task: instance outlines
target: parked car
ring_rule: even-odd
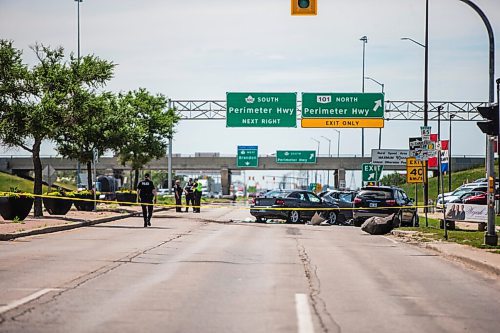
[[[487,192],[487,185],[482,185],[484,183],[479,183],[477,184],[481,184],[480,186],[470,187],[469,186],[461,187],[456,190],[449,195],[442,198],[442,197],[437,200],[436,204],[436,208],[440,209],[444,209],[443,208],[445,204],[454,200],[466,193],[478,191],[481,192]]]
[[[464,199],[463,202],[464,204],[468,204],[485,205],[487,204],[487,194],[488,193],[484,192],[483,193],[472,196],[470,196]]]
[[[318,194],[325,201],[330,202],[339,206],[340,210],[339,218],[344,221],[352,219],[353,215],[354,199],[357,193],[356,191],[349,191],[331,190]]]
[[[369,186],[361,189],[354,199],[354,206],[353,217],[355,226],[360,226],[367,219],[373,216],[386,217],[392,214],[397,214],[402,226],[418,225],[419,218],[413,200],[408,197],[404,190],[396,187],[384,186]]]
[[[310,221],[313,215],[317,212],[331,224],[335,224],[339,213],[338,205],[323,200],[312,192],[303,190],[274,190],[265,194],[265,196],[255,198],[255,203],[251,206],[250,213],[256,218],[257,222],[264,222],[268,219],[283,219],[290,223],[299,223],[302,221]],[[287,208],[305,208],[302,210],[287,210]]]
[[[470,183],[464,184],[460,186],[453,191],[451,192],[447,192],[443,194],[439,194],[437,197],[436,202],[438,202],[440,198],[449,196],[453,194],[454,192],[459,190],[473,188],[482,187],[486,187],[489,185],[485,182],[472,182],[474,183]]]
[[[477,196],[482,194],[486,194],[485,192],[481,191],[470,191],[472,192],[467,192],[463,194],[459,197],[448,201],[448,203],[464,203],[464,201],[470,197]]]

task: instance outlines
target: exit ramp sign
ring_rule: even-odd
[[[363,164],[362,165],[362,181],[367,182],[375,182],[379,181],[381,175],[383,170],[383,165],[376,165],[369,163],[365,163]]]

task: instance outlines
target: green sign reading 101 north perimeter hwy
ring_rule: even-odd
[[[258,167],[258,147],[256,146],[238,146],[237,153],[237,167]]]
[[[283,163],[316,163],[316,151],[312,150],[302,151],[298,151],[289,150],[285,151],[276,151],[276,162],[280,164]]]
[[[297,127],[296,123],[297,93],[247,93],[227,92],[226,119],[226,127]]]

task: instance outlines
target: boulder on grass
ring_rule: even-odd
[[[400,222],[398,217],[394,214],[386,217],[378,217],[374,216],[369,218],[362,224],[361,229],[366,232],[373,235],[381,235],[389,233],[393,228],[398,226]]]

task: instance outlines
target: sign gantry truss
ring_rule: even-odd
[[[226,100],[172,100],[172,105],[177,111],[183,120],[221,120],[226,119]],[[441,120],[449,120],[452,115],[452,121],[480,121],[482,118],[477,111],[477,107],[483,106],[487,106],[488,102],[448,102],[430,101],[428,104],[428,117],[429,121],[436,121],[438,118],[438,107],[442,106],[440,117]],[[424,105],[423,101],[385,101],[385,119],[390,121],[395,120],[407,120],[422,121],[424,117]],[[301,118],[302,101],[297,101],[297,119]]]

